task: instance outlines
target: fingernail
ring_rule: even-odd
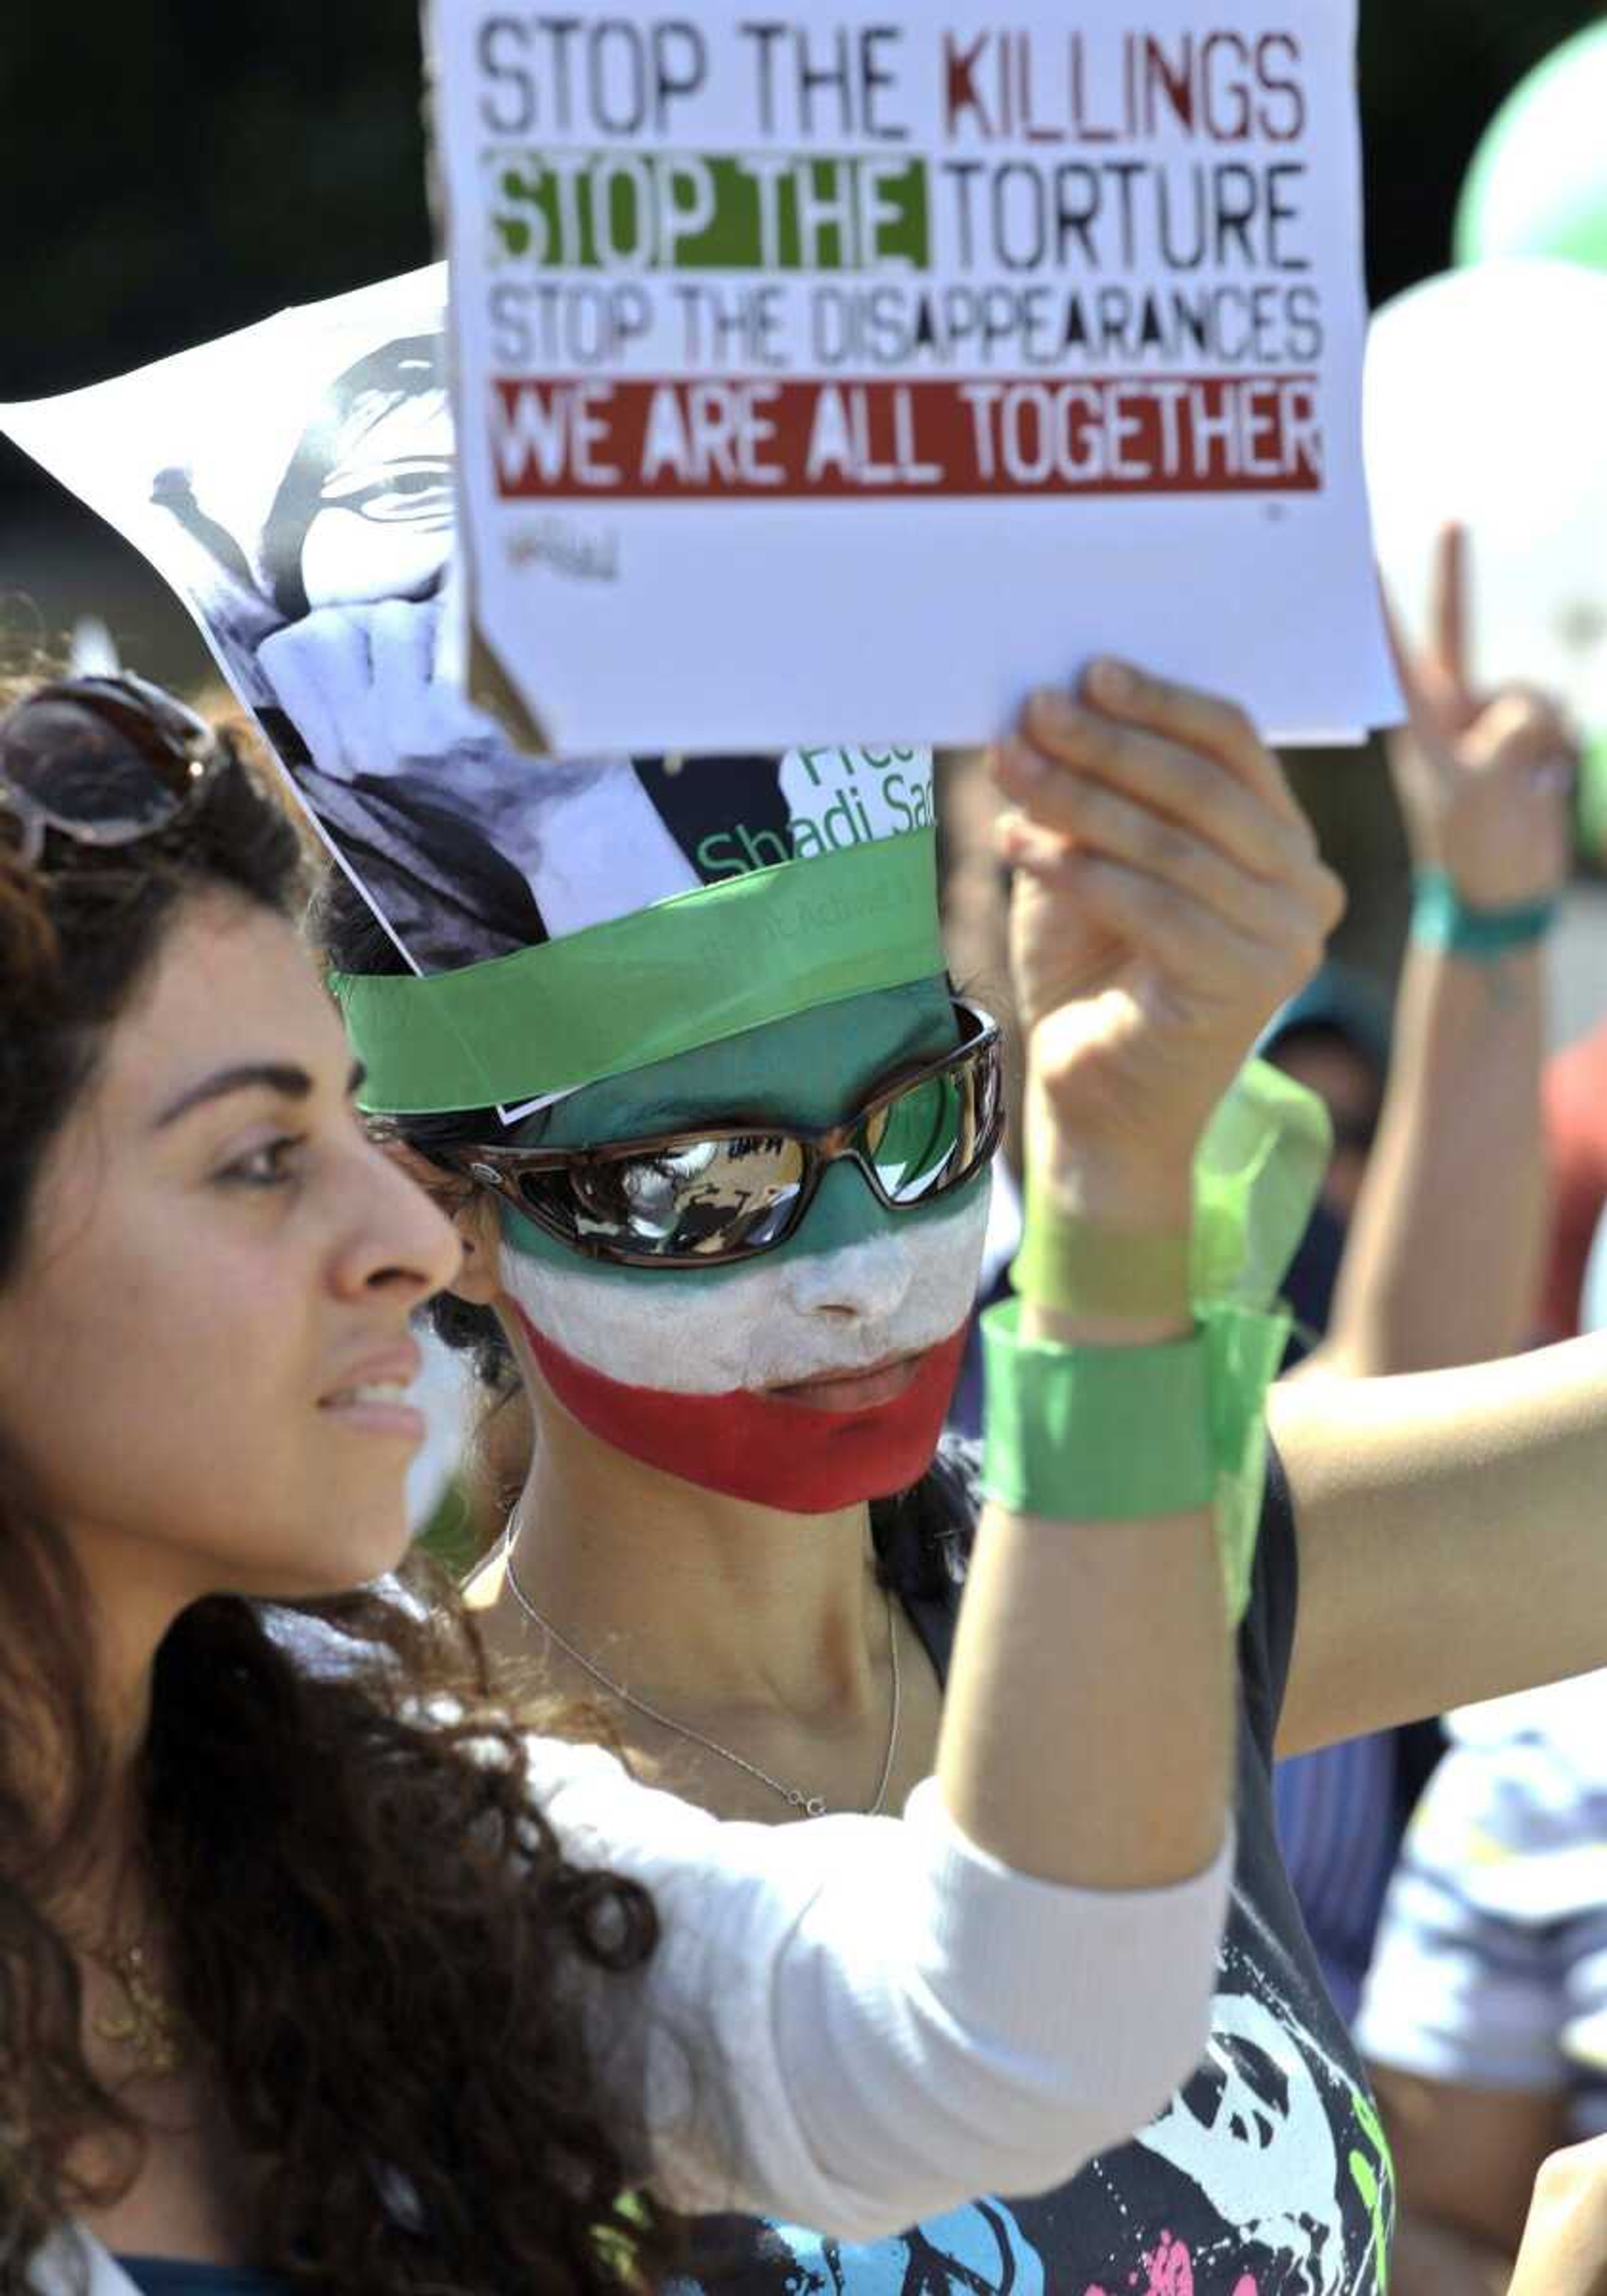
[[[1030,712],[1045,732],[1051,735],[1064,738],[1073,735],[1080,725],[1080,714],[1073,699],[1059,687],[1037,688],[1031,697]]]
[[[1095,700],[1104,704],[1120,706],[1130,700],[1133,691],[1133,676],[1124,665],[1111,658],[1103,658],[1092,663],[1088,674],[1089,689]]]

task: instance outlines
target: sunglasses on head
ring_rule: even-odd
[[[172,825],[218,765],[234,752],[202,718],[160,689],[134,676],[65,679],[37,689],[0,718],[0,836],[26,867],[37,864],[52,831],[83,847],[113,849],[132,844]]]
[[[781,1127],[767,1119],[729,1122],[577,1150],[472,1147],[445,1152],[440,1160],[487,1187],[571,1250],[602,1261],[645,1267],[701,1267],[751,1259],[783,1244],[798,1229],[831,1165],[852,1161],[882,1207],[895,1212],[931,1202],[970,1179],[991,1157],[1003,1128],[1001,1034],[997,1024],[978,1006],[955,1000],[963,1039],[953,1051],[881,1087],[840,1124],[826,1128]]]

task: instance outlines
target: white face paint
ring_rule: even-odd
[[[952,1214],[888,1218],[875,1233],[831,1251],[796,1255],[784,1251],[707,1280],[642,1270],[596,1274],[578,1257],[563,1267],[504,1242],[501,1265],[504,1288],[538,1332],[578,1362],[626,1385],[693,1395],[750,1391],[865,1369],[890,1357],[923,1351],[952,1337],[972,1311],[988,1214],[988,1186],[971,1187]]]

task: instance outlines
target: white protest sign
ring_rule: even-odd
[[[785,746],[819,740],[972,742],[996,733],[1029,687],[1109,649],[1235,695],[1277,731],[1357,729],[1398,714],[1376,598],[1359,446],[1364,305],[1350,0],[1092,0],[1071,19],[1054,0],[1014,0],[1002,17],[976,5],[827,4],[778,16],[737,0],[540,11],[478,0],[434,0],[431,29],[452,279],[462,533],[476,693],[495,703],[504,676],[545,734],[566,750]]]

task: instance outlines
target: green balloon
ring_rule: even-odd
[[[1462,265],[1505,256],[1561,258],[1607,271],[1607,22],[1570,38],[1524,78],[1507,98],[1484,133],[1464,184],[1455,226],[1455,258]]]
[[[1598,869],[1607,868],[1607,731],[1599,731],[1584,741],[1575,793],[1575,824],[1577,849],[1582,857]]]
[[[1607,270],[1607,21],[1566,40],[1521,82],[1491,120],[1477,149],[1460,195],[1454,232],[1455,260],[1463,266],[1503,257],[1553,258]],[[1587,734],[1576,794],[1576,830],[1580,854],[1599,867],[1607,867],[1607,727],[1596,726]]]

